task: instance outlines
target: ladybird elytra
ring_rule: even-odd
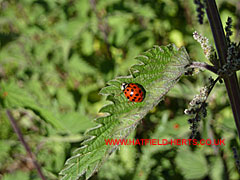
[[[129,101],[134,102],[142,102],[145,96],[145,91],[143,87],[139,84],[133,83],[122,83],[121,88],[121,89],[124,93],[125,96]]]

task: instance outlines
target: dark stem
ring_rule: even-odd
[[[97,0],[90,0],[90,4],[92,9],[96,15],[98,20],[98,27],[101,33],[102,31],[103,35],[103,38],[105,43],[107,47],[107,54],[109,59],[112,60],[112,54],[110,48],[110,44],[108,42],[109,31],[110,29],[108,24],[105,18],[102,18],[99,11],[96,8],[97,4]]]
[[[203,62],[193,62],[187,67],[192,68],[204,68],[216,74],[217,74],[217,69],[215,67]]]
[[[7,115],[10,121],[12,126],[20,141],[23,145],[25,149],[32,161],[35,167],[36,168],[39,175],[42,180],[46,180],[46,179],[43,174],[39,165],[37,162],[36,158],[35,157],[30,148],[26,142],[17,124],[10,110],[6,110]]]
[[[201,115],[199,114],[206,105],[207,97],[208,99],[209,95],[214,87],[219,80],[221,78],[218,76],[211,85],[209,89],[208,88],[207,96],[203,103],[202,103],[200,107],[197,111],[196,115],[194,119],[199,119],[197,118]],[[192,140],[194,138],[196,134],[193,134],[192,132]]]
[[[235,161],[238,172],[240,173],[240,158],[239,157],[237,148],[235,147],[236,146],[232,147],[232,149],[234,156]]]
[[[223,28],[219,14],[217,8],[215,0],[206,0],[206,10],[208,18],[211,28],[215,43],[215,44],[220,61],[220,64],[223,65],[226,63],[227,50],[227,46],[226,39],[224,33]],[[238,131],[239,139],[240,137],[240,110],[239,112],[240,106],[240,91],[236,73],[233,73],[233,75],[229,77],[227,76],[223,78],[225,83],[231,106],[235,121],[236,126]]]

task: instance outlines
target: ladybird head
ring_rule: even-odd
[[[121,86],[121,90],[123,91],[127,88],[128,84],[129,83],[122,83]]]

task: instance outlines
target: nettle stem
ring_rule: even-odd
[[[208,70],[216,74],[217,74],[217,69],[215,67],[203,62],[192,62],[189,66],[189,68],[203,68]]]
[[[216,4],[215,0],[206,0],[206,10],[208,18],[210,24],[216,47],[218,55],[220,60],[221,66],[225,64],[226,62],[227,52],[227,48],[226,37],[225,37],[223,28],[222,24]],[[236,73],[232,73],[234,74],[231,76],[227,76],[223,78],[227,91],[231,106],[235,121],[236,126],[238,131],[239,139],[240,137],[240,91]]]
[[[42,180],[46,180],[46,179],[43,174],[41,170],[41,168],[37,161],[35,156],[32,152],[29,146],[25,140],[15,120],[10,110],[6,110],[6,113],[10,121],[12,126],[20,141],[23,145],[25,149],[32,161],[32,162],[36,169],[39,175]]]

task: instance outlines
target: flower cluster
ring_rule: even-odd
[[[206,101],[208,97],[209,94],[217,81],[217,80],[214,81],[210,76],[209,81],[209,85],[204,87],[200,90],[200,94],[196,95],[195,96],[191,102],[189,104],[189,108],[184,111],[185,114],[193,116],[193,117],[188,120],[188,123],[191,124],[190,129],[192,132],[190,138],[191,139],[195,138],[198,132],[198,126],[201,119],[206,117],[207,115],[207,111],[206,109],[207,105]]]
[[[233,150],[234,158],[236,163],[236,167],[237,167],[239,174],[240,172],[240,159],[238,154],[237,149],[238,148],[234,147],[231,149]]]
[[[200,43],[201,46],[204,51],[205,57],[210,60],[211,60],[212,57],[214,53],[214,48],[210,45],[209,44],[209,40],[205,37],[200,34],[199,35],[197,31],[196,31],[194,32],[193,33],[193,38]]]
[[[195,5],[196,3],[197,9],[196,8],[198,15],[198,22],[201,24],[203,24],[204,12],[204,4],[200,1],[202,0],[194,0]]]
[[[230,43],[230,44],[227,51],[227,60],[226,64],[223,65],[221,69],[219,69],[217,73],[220,75],[226,75],[230,76],[235,72],[240,69],[240,59],[239,44],[237,47],[236,43]]]
[[[235,72],[240,69],[240,44],[236,44],[235,42],[231,42],[230,39],[231,34],[232,36],[231,26],[232,28],[232,19],[229,17],[227,21],[225,29],[226,33],[226,37],[228,45],[227,53],[226,64],[223,65],[222,68],[219,69],[217,73],[220,75],[226,75],[230,76]]]
[[[230,42],[230,36],[233,34],[231,29],[232,27],[232,18],[230,17],[228,17],[226,24],[225,30],[226,32],[226,38],[228,42],[229,44]]]

